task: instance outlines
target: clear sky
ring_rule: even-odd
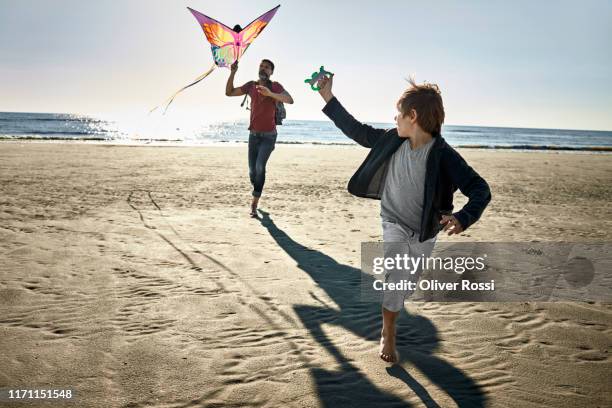
[[[606,0],[566,1],[358,1],[305,1],[285,0],[275,17],[241,60],[236,86],[256,77],[260,58],[270,58],[277,66],[272,78],[282,83],[297,102],[288,108],[288,119],[323,119],[321,98],[302,81],[321,65],[335,73],[335,94],[359,120],[391,123],[395,112],[395,102],[406,85],[405,78],[413,73],[418,81],[436,82],[442,89],[448,124],[612,130],[612,2]],[[200,27],[187,9],[188,5],[231,26],[246,23],[279,3],[275,1],[250,1],[56,0],[0,0],[0,111],[59,112],[100,114],[142,114],[206,70],[212,63],[210,49]],[[247,118],[238,98],[225,98],[224,89],[229,70],[219,69],[201,83],[181,94],[170,109],[207,121]]]

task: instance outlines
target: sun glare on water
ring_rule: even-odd
[[[190,144],[205,144],[234,139],[234,133],[240,129],[241,121],[232,121],[206,120],[199,115],[191,112],[179,111],[168,112],[164,115],[156,111],[149,114],[145,113],[120,113],[96,115],[105,125],[105,132],[111,140],[128,143],[149,143],[156,142]]]

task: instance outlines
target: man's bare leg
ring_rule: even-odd
[[[400,312],[393,312],[388,310],[383,307],[382,309],[383,325],[381,335],[379,356],[386,362],[395,363],[399,361],[399,355],[396,348],[396,319]]]
[[[259,198],[260,197],[253,197],[253,199],[251,205],[251,211],[250,215],[253,217],[257,217],[257,209]]]

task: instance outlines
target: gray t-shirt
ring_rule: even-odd
[[[434,139],[414,150],[410,146],[410,141],[406,140],[390,158],[381,199],[381,217],[383,221],[395,222],[410,229],[416,233],[420,233],[420,229],[423,206],[426,166],[427,156],[433,144]]]

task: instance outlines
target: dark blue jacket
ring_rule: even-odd
[[[434,143],[427,157],[424,196],[419,241],[423,242],[436,236],[443,226],[439,223],[443,214],[452,214],[453,207],[453,195],[457,188],[468,198],[467,204],[459,211],[453,214],[465,230],[478,220],[491,199],[490,189],[486,181],[476,173],[452,147],[448,145],[441,135],[434,135]],[[355,196],[381,200],[389,159],[406,139],[398,136],[397,129],[377,129],[359,122],[347,112],[335,97],[324,106],[323,111],[343,133],[361,145],[371,149],[365,160],[348,182],[348,191]]]

